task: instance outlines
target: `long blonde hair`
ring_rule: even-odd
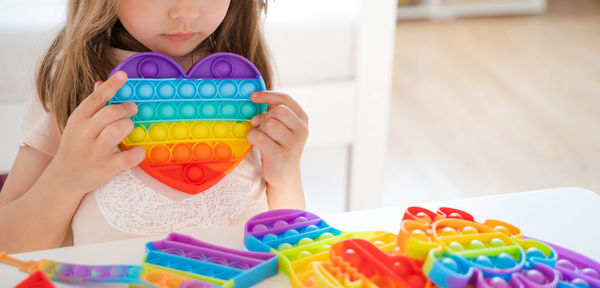
[[[68,6],[67,21],[47,50],[36,74],[36,89],[41,102],[46,110],[54,113],[60,129],[64,128],[68,118],[75,109],[93,90],[94,83],[99,80],[105,80],[114,66],[110,52],[110,47],[140,52],[150,51],[128,33],[117,18],[118,0],[70,0]],[[271,89],[272,70],[267,47],[263,37],[260,25],[261,12],[266,14],[267,0],[231,0],[229,8],[223,21],[214,33],[197,47],[192,53],[192,61],[197,61],[202,52],[229,52],[239,54],[250,60],[260,71],[265,81],[267,89]]]

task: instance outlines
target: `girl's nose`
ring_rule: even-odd
[[[174,5],[169,9],[168,14],[170,18],[183,22],[187,22],[196,18],[200,16],[199,8],[196,4],[194,0],[184,0],[182,1],[173,1]]]

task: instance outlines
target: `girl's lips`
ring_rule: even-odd
[[[193,37],[194,37],[195,33],[177,33],[175,34],[165,34],[164,36],[168,39],[172,41],[180,42],[189,40],[190,39]]]

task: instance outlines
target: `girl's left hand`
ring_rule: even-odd
[[[300,160],[308,135],[308,116],[296,101],[286,94],[267,91],[258,91],[251,94],[251,100],[256,103],[267,104],[267,112],[254,117],[251,122],[255,128],[249,131],[247,135],[248,142],[257,147],[261,154],[263,174],[268,190],[278,190],[277,194],[290,193],[289,197],[296,198],[301,194],[302,202],[304,198],[301,182],[300,171]],[[273,191],[267,191],[269,195]]]

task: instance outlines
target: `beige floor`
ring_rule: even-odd
[[[397,26],[396,52],[389,146],[389,160],[384,200],[387,206],[565,186],[577,186],[600,192],[600,0],[550,0],[548,12],[538,16],[480,18],[438,22],[424,21],[399,22]]]

